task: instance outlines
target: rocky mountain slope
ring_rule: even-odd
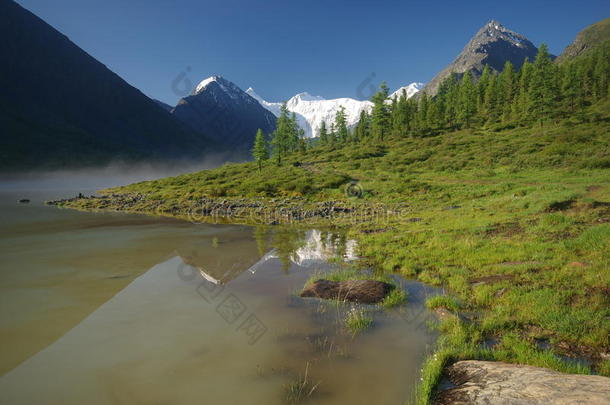
[[[130,85],[55,29],[13,1],[1,0],[0,5],[0,60],[0,127],[0,170],[9,170],[90,165],[121,159],[145,159],[150,160],[199,156],[205,151],[210,142],[173,118],[152,100]]]
[[[219,143],[239,149],[249,150],[253,142],[256,132],[259,128],[268,134],[274,130],[276,118],[271,112],[261,106],[258,101],[253,98],[233,83],[219,76],[212,76],[200,82],[189,96],[181,99],[170,113],[196,131],[207,134]]]
[[[434,77],[423,89],[425,93],[432,96],[436,94],[441,83],[453,73],[460,75],[470,70],[475,77],[480,76],[485,65],[496,71],[501,71],[506,61],[510,61],[516,69],[520,68],[526,58],[533,60],[537,53],[537,48],[524,36],[508,29],[495,20],[491,20],[479,30],[453,62]]]
[[[606,18],[586,28],[578,33],[574,41],[569,45],[565,49],[557,59],[557,63],[580,55],[591,49],[592,49],[606,41],[610,41],[610,18]]]

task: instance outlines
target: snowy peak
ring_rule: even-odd
[[[313,96],[306,92],[301,92],[303,93],[299,93],[291,98],[289,101],[294,100],[294,102],[305,101],[316,101],[325,100],[323,97],[319,96]]]
[[[286,104],[288,110],[296,115],[297,121],[299,125],[305,132],[305,136],[309,138],[318,136],[321,123],[324,122],[329,126],[334,122],[336,113],[339,111],[340,107],[344,107],[346,112],[348,126],[352,126],[357,123],[361,112],[365,110],[369,111],[373,104],[368,101],[361,101],[349,98],[343,98],[327,100],[319,96],[313,96],[306,92],[302,92],[289,99]],[[261,97],[250,87],[247,92],[250,96],[257,100],[262,106],[271,112],[276,116],[279,116],[282,103],[278,102],[270,102],[266,101]]]
[[[389,96],[389,99],[393,99],[394,97],[398,98],[402,97],[403,91],[406,93],[406,98],[408,99],[415,95],[417,93],[422,89],[424,88],[425,84],[426,83],[417,82],[413,82],[406,86],[404,86],[398,89]]]
[[[249,87],[246,91],[246,93],[255,99],[260,102],[264,100],[256,93],[252,87]]]
[[[222,78],[219,76],[212,76],[203,80],[198,84],[193,92],[193,94],[197,94],[204,90],[210,83],[215,82]]]
[[[261,96],[256,93],[252,87],[250,87],[245,91],[249,96],[253,98],[263,107],[272,113],[278,118],[280,114],[280,110],[282,103],[276,102],[268,102],[264,100]]]
[[[257,130],[261,129],[266,133],[270,133],[275,129],[276,117],[255,99],[236,85],[220,76],[214,75],[199,82],[190,95],[181,99],[172,111],[173,115],[196,131],[207,135],[221,144],[225,144],[237,149],[246,150],[250,148]]]
[[[370,112],[373,104],[369,101],[362,101],[350,98],[326,99],[320,96],[313,96],[306,92],[301,92],[289,99],[286,103],[288,111],[295,113],[299,125],[305,132],[305,137],[317,137],[322,122],[324,121],[328,129],[334,121],[337,113],[342,106],[345,109],[348,127],[353,127],[359,120],[362,111]],[[276,116],[279,116],[282,103],[278,102],[269,102],[260,97],[251,87],[245,92],[255,99],[265,108],[271,112]],[[414,82],[399,89],[391,95],[389,100],[396,95],[400,97],[404,89],[408,99],[423,88],[424,83]]]
[[[214,75],[203,80],[196,86],[191,95],[198,95],[203,93],[212,89],[217,89],[221,91],[233,99],[242,98],[247,97],[245,92],[240,88],[236,85],[228,80],[224,79],[222,76]]]

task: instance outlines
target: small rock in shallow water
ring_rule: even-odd
[[[381,302],[390,292],[395,287],[390,284],[384,282],[373,280],[361,280],[333,281],[320,279],[304,289],[300,296],[303,297],[315,297],[325,299],[335,299],[368,304],[373,304]]]

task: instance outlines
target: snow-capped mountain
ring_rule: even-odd
[[[407,99],[410,98],[422,89],[425,85],[425,83],[417,82],[413,82],[406,86],[401,87],[391,94],[390,93],[389,99],[394,99],[392,98],[396,97],[400,98],[402,96],[403,90],[404,92],[405,90]]]
[[[342,105],[345,109],[348,127],[353,127],[358,121],[362,111],[370,111],[373,104],[369,101],[362,101],[350,98],[340,98],[327,100],[319,96],[313,96],[305,92],[293,96],[287,102],[287,108],[290,112],[294,112],[300,127],[305,131],[305,136],[309,138],[318,136],[321,123],[324,121],[329,129],[334,120],[336,115]],[[251,87],[245,91],[265,108],[274,114],[275,116],[279,116],[282,103],[278,102],[269,102],[265,100],[255,92]],[[392,94],[392,98],[396,94],[401,95],[404,88],[406,90],[408,99],[416,93],[423,87],[423,83],[412,83],[402,87]]]
[[[313,96],[305,92],[293,96],[287,102],[287,108],[290,112],[294,112],[300,127],[305,131],[305,136],[309,138],[318,136],[320,126],[322,121],[326,122],[328,128],[330,128],[330,124],[334,122],[335,116],[341,105],[345,108],[348,126],[354,126],[358,121],[361,111],[368,110],[372,107],[372,103],[368,101],[361,101],[349,98],[343,98],[327,100],[319,96]],[[258,101],[262,106],[270,111],[277,116],[279,116],[282,103],[278,102],[270,102],[266,101],[261,97],[250,87],[246,92]]]
[[[206,135],[222,144],[230,145],[234,148],[249,150],[259,127],[266,133],[271,133],[275,128],[276,117],[253,98],[233,83],[219,76],[212,76],[201,81],[189,96],[182,98],[171,112],[174,116],[197,131]]]

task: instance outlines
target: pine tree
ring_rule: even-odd
[[[576,69],[573,63],[571,63],[563,67],[562,81],[561,86],[561,91],[564,102],[567,109],[570,113],[573,113],[579,105],[579,93],[578,78]]]
[[[399,99],[395,95],[392,99],[390,118],[391,133],[394,135],[400,135],[404,131],[403,124],[403,117],[402,119],[403,111],[399,107]]]
[[[290,116],[289,124],[288,137],[288,151],[295,151],[299,148],[300,140],[300,128],[297,120],[296,115],[293,111]]]
[[[334,128],[336,131],[336,137],[338,144],[342,144],[347,142],[348,137],[347,118],[344,106],[340,106],[335,116]]]
[[[484,112],[485,93],[490,81],[491,77],[491,71],[488,65],[485,65],[482,72],[481,76],[475,86],[476,90],[476,110],[479,112]]]
[[[541,126],[551,113],[555,105],[556,99],[556,67],[552,62],[546,44],[541,44],[533,66],[533,72],[531,81],[529,87],[529,116],[535,120],[539,120]]]
[[[273,147],[273,155],[278,166],[280,166],[282,162],[282,158],[287,154],[291,145],[291,135],[293,131],[293,124],[287,108],[286,103],[284,103],[280,109],[280,115],[276,122],[276,129],[273,133],[271,143]]]
[[[269,154],[266,141],[265,136],[262,130],[258,128],[252,150],[252,155],[258,165],[259,171],[263,170],[262,169],[263,162],[269,158]]]
[[[424,93],[420,96],[417,112],[417,120],[416,118],[418,130],[425,132],[430,128],[430,124],[428,121],[428,113],[429,99],[428,94]]]
[[[331,123],[330,131],[328,135],[329,140],[329,144],[333,146],[333,147],[336,146],[337,140],[337,136],[334,123]]]
[[[298,149],[301,153],[306,151],[308,146],[308,142],[305,137],[305,130],[299,127],[297,131],[298,143]]]
[[[370,134],[370,117],[366,110],[362,110],[360,114],[359,120],[356,126],[354,133],[354,137],[357,142],[365,140],[369,138]]]
[[[496,121],[498,117],[498,112],[497,108],[499,96],[499,87],[497,77],[495,74],[490,74],[488,78],[487,85],[484,92],[483,105],[481,111],[483,115],[483,122],[488,121],[486,122],[492,123]]]
[[[319,141],[321,145],[326,145],[329,143],[328,134],[325,121],[322,121],[319,128]]]
[[[504,66],[503,70],[498,78],[498,89],[499,99],[497,100],[498,104],[498,109],[504,122],[509,121],[511,117],[511,108],[517,89],[516,76],[513,64],[509,61],[507,61]]]
[[[459,84],[456,73],[452,73],[443,83],[440,88],[437,97],[444,106],[440,109],[442,116],[443,125],[446,125],[453,128],[457,122],[457,116],[459,108]]]
[[[382,82],[380,86],[380,90],[372,97],[373,106],[371,116],[371,131],[374,138],[381,141],[388,135],[390,127],[390,123],[389,110],[386,101],[388,97],[389,89],[386,83]]]
[[[529,96],[529,91],[533,68],[532,64],[526,59],[519,72],[518,91],[518,95],[514,98],[512,112],[514,117],[516,117],[522,122],[524,117],[527,115],[530,95]]]
[[[476,89],[472,81],[471,71],[467,71],[463,76],[459,87],[458,102],[458,120],[467,128],[469,128],[476,111],[477,96]]]
[[[427,115],[428,128],[433,129],[437,128],[441,126],[442,114],[440,109],[442,104],[441,100],[434,100],[428,104],[427,112],[426,117]]]
[[[608,95],[608,91],[610,72],[610,53],[607,51],[610,46],[610,41],[603,46],[593,52],[591,56],[595,61],[594,64],[595,67],[593,71],[593,97],[595,101],[600,100]]]

